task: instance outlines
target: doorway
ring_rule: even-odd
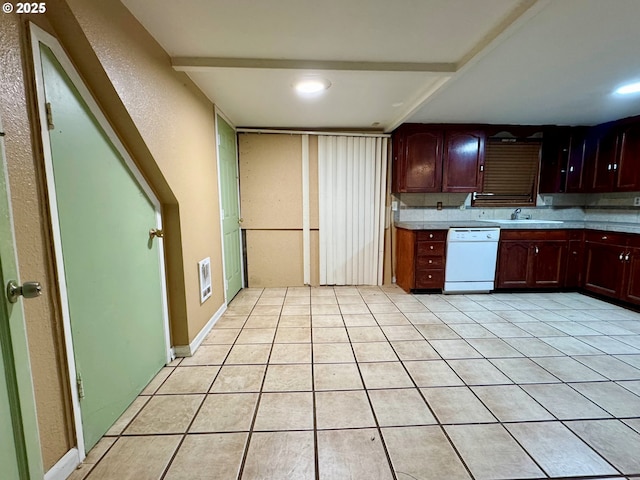
[[[234,128],[224,119],[220,113],[216,113],[216,119],[218,154],[221,213],[225,282],[225,298],[228,305],[243,286],[243,270],[241,230],[240,228],[242,221],[239,208],[239,180],[236,133]]]
[[[52,222],[57,272],[60,290],[79,453],[81,460],[119,417],[161,368],[170,360],[163,246],[159,235],[150,233],[162,230],[159,202],[118,139],[56,39],[32,25],[32,35],[47,184]]]
[[[43,477],[43,472],[27,341],[21,299],[14,303],[9,303],[6,292],[6,285],[10,280],[19,281],[18,277],[11,210],[8,191],[2,122],[0,121],[0,303],[0,460],[3,478],[24,480]]]

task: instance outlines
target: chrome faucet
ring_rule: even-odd
[[[511,213],[511,218],[512,220],[516,220],[520,219],[521,209],[522,208],[516,208],[512,214]]]

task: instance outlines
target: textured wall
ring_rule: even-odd
[[[248,283],[250,287],[295,286],[303,284],[302,231],[302,171],[301,167],[302,147],[301,135],[246,133],[239,135],[239,155],[242,215],[244,219],[243,227],[246,231]],[[311,234],[311,285],[319,285],[319,230],[318,155],[318,137],[312,134],[309,138],[309,211]],[[392,273],[392,245],[391,229],[386,229],[385,234],[384,267],[384,284],[390,284]],[[389,183],[387,181],[387,203],[390,203]]]
[[[173,283],[170,300],[184,295],[185,311],[173,312],[172,333],[174,345],[185,345],[194,338],[224,302],[216,152],[213,105],[184,74],[175,72],[170,65],[170,58],[118,0],[93,1],[87,0],[69,0],[67,4],[81,31],[72,33],[62,18],[53,25],[65,28],[59,34],[79,69],[84,74],[107,111],[123,106],[149,153],[153,160],[141,166],[149,176],[159,173],[175,196],[176,202],[169,210],[179,214],[179,224],[174,216],[168,236],[177,235],[175,228],[179,225],[180,237],[172,239],[181,245],[180,251],[170,250],[175,268],[168,273]],[[213,272],[213,296],[200,306],[197,261],[210,256]],[[94,54],[110,85],[97,75]],[[83,41],[87,41],[92,54],[80,48]],[[109,86],[115,90],[116,97],[109,97]],[[176,263],[180,263],[181,272],[176,272]],[[181,275],[183,284],[174,283]],[[161,182],[150,179],[154,186]],[[133,137],[128,145],[137,143]]]
[[[19,273],[22,281],[31,280],[40,281],[43,286],[43,294],[40,298],[24,302],[25,319],[27,328],[42,452],[45,471],[55,464],[75,443],[71,430],[71,418],[67,400],[68,388],[62,338],[61,318],[57,304],[57,290],[49,245],[51,240],[47,218],[47,208],[44,202],[43,174],[32,141],[29,111],[31,98],[25,86],[21,45],[23,26],[17,16],[2,14],[0,19],[0,112],[6,133],[5,141],[15,227]]]
[[[239,135],[240,188],[241,206],[247,249],[248,286],[253,287],[266,287],[303,285],[302,200],[302,135],[249,133]],[[311,232],[311,253],[310,278],[312,286],[319,283],[318,197],[318,170],[317,137],[309,136],[309,216]]]
[[[224,302],[213,106],[184,74],[175,72],[171,67],[169,57],[118,1],[48,0],[46,15],[33,16],[33,20],[59,39],[91,91],[161,200],[165,222],[172,342],[175,346],[188,344]],[[5,139],[16,226],[19,266],[22,279],[40,280],[46,289],[40,299],[25,303],[25,309],[45,470],[49,469],[75,444],[72,416],[68,398],[68,383],[57,288],[53,266],[49,218],[44,185],[43,166],[38,120],[34,112],[35,98],[27,18],[2,14],[0,19],[0,110],[7,135]],[[213,296],[200,306],[197,261],[211,256],[213,271]]]

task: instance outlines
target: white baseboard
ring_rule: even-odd
[[[77,448],[72,448],[44,475],[44,480],[64,480],[68,478],[78,466],[81,462],[80,461],[79,452]]]
[[[223,304],[202,329],[189,345],[177,345],[173,347],[173,352],[176,357],[188,357],[194,354],[220,317],[223,315],[227,308],[227,304]]]

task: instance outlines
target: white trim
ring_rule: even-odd
[[[156,210],[157,228],[162,228],[161,217],[161,204],[131,158],[71,62],[57,39],[30,22],[31,43],[36,83],[37,106],[40,119],[46,119],[44,80],[40,52],[40,42],[50,48],[102,129],[123,159],[130,172]],[[65,273],[56,193],[55,191],[51,147],[47,122],[40,120],[45,169],[45,173],[50,210],[57,278],[59,285],[67,363],[69,371],[69,382],[74,418],[74,429],[77,441],[78,458],[83,461],[86,455],[82,425],[82,414],[76,386],[76,369]],[[163,290],[162,294],[163,322],[167,363],[171,360],[170,336],[163,243],[158,242],[160,272]]]
[[[309,135],[306,134],[302,136],[302,206],[303,244],[303,280],[305,285],[311,285],[310,272],[311,268],[310,249],[310,198],[309,171],[310,167],[309,162]]]
[[[224,120],[237,134],[237,130],[235,126],[221,110],[216,106],[214,106],[214,117],[216,148],[216,157],[218,184],[218,194],[220,217],[221,241],[221,246],[224,292],[225,304],[229,303],[227,296],[228,285],[226,279],[226,273],[224,243],[224,232],[223,225],[224,217],[222,207],[222,187],[220,171],[220,151],[218,121],[218,116]],[[238,208],[239,217],[241,217],[241,212],[239,174],[239,150],[236,143],[236,170],[238,173],[236,180],[236,184]],[[240,249],[241,288],[245,287],[244,266],[244,259],[242,245],[242,230],[240,227],[238,230]]]
[[[68,478],[78,466],[81,462],[78,449],[76,448],[72,448],[49,470],[48,470],[44,476],[44,480],[64,480]]]
[[[173,350],[175,354],[175,357],[188,357],[193,355],[200,346],[215,324],[225,312],[228,308],[225,302],[211,318],[189,345],[178,345],[174,346]]]
[[[302,135],[335,136],[361,137],[390,138],[392,134],[382,133],[366,133],[344,132],[314,131],[292,130],[264,129],[254,128],[238,128],[235,130],[239,133],[253,133],[276,134]]]

